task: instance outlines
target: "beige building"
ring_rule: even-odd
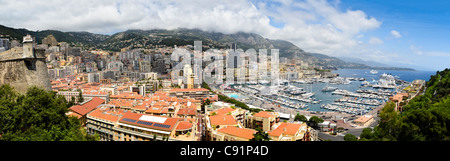
[[[360,117],[353,121],[356,125],[364,127],[370,125],[374,120],[372,115],[364,115]]]
[[[115,131],[113,140],[118,141],[142,141],[159,140],[180,141],[184,140],[189,141],[195,140],[195,127],[192,123],[188,122],[183,119],[179,118],[163,117],[159,116],[140,114],[134,113],[127,111],[116,124],[113,129]]]
[[[241,128],[234,126],[227,126],[218,130],[214,136],[213,140],[220,141],[248,141],[254,137],[253,135],[257,132],[256,130],[245,128]]]
[[[221,108],[207,113],[211,116],[214,115],[230,115],[234,117],[238,123],[239,123],[244,126],[246,125],[246,121],[245,117],[248,112],[248,111],[241,108],[235,108],[223,107],[225,108]]]
[[[308,127],[305,123],[301,124],[297,123],[284,123],[284,122],[277,125],[276,124],[276,128],[271,131],[268,132],[269,136],[270,136],[271,140],[278,141],[299,141],[297,140],[305,141],[309,141],[309,131]]]
[[[87,119],[87,130],[88,134],[99,134],[101,141],[153,141],[157,140],[180,141],[192,141],[196,139],[195,134],[196,128],[193,124],[181,118],[176,118],[156,116],[134,113],[125,110],[108,107],[108,104],[98,108],[88,114]]]
[[[263,130],[267,132],[273,130],[273,125],[274,125],[280,121],[280,117],[279,113],[275,112],[272,112],[262,111],[260,112],[248,117],[247,123],[247,127],[254,129],[258,127],[262,127],[262,131]]]

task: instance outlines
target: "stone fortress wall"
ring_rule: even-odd
[[[45,62],[45,50],[37,49],[32,48],[32,44],[31,47],[32,54],[25,55],[24,50],[29,50],[25,47],[16,47],[6,51],[0,53],[0,85],[7,84],[11,85],[16,91],[23,93],[31,86],[37,86],[46,90],[51,90],[51,86],[49,78],[47,66]]]

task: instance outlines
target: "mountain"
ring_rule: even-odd
[[[389,65],[381,63],[380,63],[373,61],[366,61],[359,58],[347,57],[337,57],[337,58],[347,62],[360,63],[361,63],[374,67],[389,67]]]
[[[59,42],[67,42],[74,46],[80,46],[84,48],[95,48],[113,51],[119,51],[123,48],[154,48],[162,45],[171,46],[193,45],[194,41],[202,41],[203,51],[211,48],[222,49],[229,48],[233,43],[237,44],[237,47],[246,50],[252,48],[258,51],[258,49],[279,49],[280,57],[285,57],[291,59],[300,59],[312,65],[321,66],[325,69],[352,68],[355,69],[390,69],[413,70],[409,68],[375,67],[355,62],[344,61],[338,58],[329,56],[323,54],[306,52],[290,42],[283,40],[273,40],[265,38],[257,34],[240,32],[233,34],[226,34],[215,32],[208,32],[197,29],[188,29],[180,28],[172,30],[159,29],[147,30],[129,30],[111,35],[107,35],[95,34],[87,32],[64,32],[53,30],[44,30],[37,33],[39,41],[51,33]],[[0,35],[9,35],[13,39],[21,40],[24,35],[29,34],[36,35],[36,31],[31,31],[24,29],[16,29],[3,26],[0,25]]]
[[[16,29],[0,25],[0,35],[3,35],[3,37],[8,37],[6,36],[7,34],[10,39],[17,40],[22,40],[23,36],[27,34],[29,34],[35,37],[37,35],[39,43],[41,43],[43,38],[44,38],[50,34],[54,36],[58,42],[67,42],[74,46],[79,46],[94,47],[99,44],[100,44],[110,36],[107,35],[95,34],[87,32],[63,32],[55,30],[48,30],[40,31],[36,33],[36,31],[32,31],[25,29]]]

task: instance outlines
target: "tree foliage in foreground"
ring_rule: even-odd
[[[64,114],[68,111],[68,103],[63,96],[58,96],[54,91],[48,91],[35,87],[30,87],[24,95],[17,92],[9,85],[1,85],[0,90],[0,140],[9,141],[91,141],[98,140],[98,136],[93,136],[87,135],[84,129],[82,129],[78,119],[74,117],[69,117]]]
[[[382,141],[449,141],[450,131],[449,133],[450,125],[450,69],[446,69],[443,71],[437,72],[426,84],[427,89],[424,94],[416,97],[409,101],[407,105],[403,106],[403,111],[400,113],[394,110],[395,108],[395,104],[391,102],[386,104],[383,108],[380,114],[380,123],[373,131],[369,130],[363,131],[360,137],[360,140]]]

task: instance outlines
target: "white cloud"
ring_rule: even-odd
[[[372,17],[367,16],[363,11],[357,10],[352,10],[340,11],[337,6],[338,2],[333,4],[323,0],[307,0],[305,1],[279,1],[280,4],[271,6],[265,5],[258,5],[260,10],[265,14],[273,17],[285,23],[284,27],[271,34],[265,34],[269,37],[283,39],[290,41],[307,51],[316,52],[333,55],[351,52],[351,48],[361,44],[355,38],[363,38],[363,32],[380,28],[381,22]]]
[[[343,11],[339,9],[339,1],[331,2],[324,0],[308,0],[300,1],[282,0],[269,2],[263,1],[252,2],[247,0],[223,1],[197,0],[184,1],[168,0],[136,0],[132,1],[116,0],[98,0],[94,1],[80,0],[59,1],[55,0],[41,1],[26,0],[18,1],[6,1],[0,0],[0,15],[9,15],[0,17],[0,22],[4,25],[19,28],[24,28],[35,30],[55,29],[65,31],[85,31],[97,33],[108,33],[133,29],[151,29],[160,28],[164,29],[187,28],[197,28],[203,30],[227,33],[244,32],[253,32],[269,38],[287,40],[307,51],[328,54],[336,54],[350,52],[352,48],[361,44],[356,38],[362,38],[364,32],[381,27],[381,22],[361,11],[348,9]],[[269,16],[273,17],[277,22],[285,24],[282,28],[271,27]]]
[[[395,30],[391,30],[391,32],[390,32],[392,36],[394,36],[396,38],[400,38],[403,36],[400,34],[401,33]]]
[[[380,39],[376,37],[371,37],[369,41],[369,44],[376,45],[383,44],[383,40]]]

